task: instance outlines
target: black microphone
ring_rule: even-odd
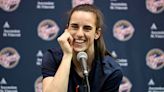
[[[86,52],[79,52],[77,55],[77,59],[80,63],[82,67],[83,71],[83,73],[87,78],[88,76],[88,72],[87,61],[88,57]]]

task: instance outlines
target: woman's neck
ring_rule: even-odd
[[[77,73],[80,77],[83,77],[83,73],[81,65],[79,61],[77,61],[76,57],[77,53],[75,53],[73,57],[73,60],[74,68]],[[88,55],[87,65],[88,67],[88,72],[90,72],[92,68],[92,64],[94,59],[94,52],[92,52],[88,53],[90,52],[86,52]]]

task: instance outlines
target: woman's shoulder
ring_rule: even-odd
[[[105,56],[102,63],[103,63],[104,68],[105,72],[111,72],[118,71],[122,71],[121,66],[116,62],[117,60],[111,56],[107,55],[108,56]]]
[[[50,76],[54,76],[54,75],[58,68],[60,64],[62,56],[62,52],[61,49],[57,48],[50,48],[52,49],[47,49],[45,53],[44,54],[42,61],[42,67],[41,65],[42,70],[43,78]]]
[[[47,52],[55,55],[62,55],[63,54],[61,48],[57,47],[55,48],[51,48],[47,49]]]
[[[45,59],[46,58],[50,58],[54,61],[58,61],[57,62],[61,60],[63,54],[61,48],[55,47],[57,48],[53,48],[47,49],[47,50],[44,54]]]

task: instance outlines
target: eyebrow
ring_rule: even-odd
[[[90,25],[83,25],[83,28],[91,29],[94,28]],[[79,26],[78,23],[70,23],[70,26]]]
[[[84,27],[93,27],[89,25],[88,25],[84,25]]]
[[[79,25],[76,23],[72,23],[69,25]]]

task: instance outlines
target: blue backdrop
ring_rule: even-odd
[[[123,67],[124,77],[120,86],[120,92],[164,92],[164,37],[164,0],[0,0],[0,92],[42,92],[41,89],[42,85],[41,83],[42,79],[40,67],[42,60],[43,55],[45,51],[49,48],[53,48],[59,46],[59,45],[56,39],[64,30],[66,23],[67,16],[67,12],[73,7],[79,4],[86,3],[94,4],[103,12],[105,19],[105,27],[104,36],[107,47],[109,49],[113,56],[117,58],[117,62]]]

